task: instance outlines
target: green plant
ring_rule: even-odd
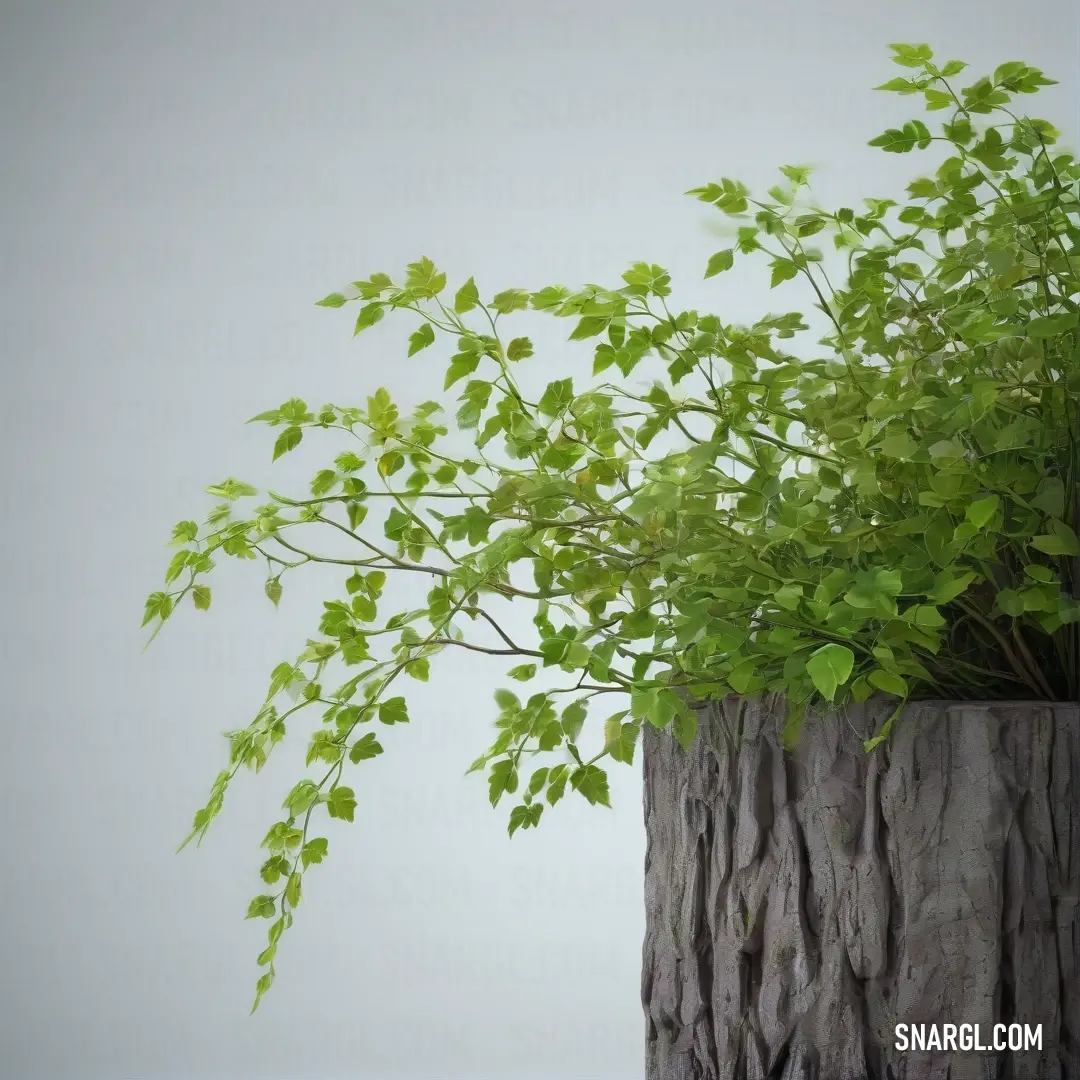
[[[739,327],[711,314],[671,310],[668,271],[642,262],[630,267],[619,287],[508,289],[485,301],[471,278],[449,299],[445,277],[427,257],[409,266],[403,282],[379,273],[319,302],[328,308],[357,303],[356,333],[394,312],[413,315],[408,355],[454,341],[443,389],[457,394],[456,426],[473,440],[468,457],[456,456],[437,401],[404,412],[380,389],[361,406],[309,407],[297,398],[253,419],[276,427],[275,460],[316,434],[343,433],[349,446],[313,478],[308,499],[271,494],[252,511],[237,509],[256,489],[233,478],[207,489],[221,501],[203,524],[180,522],[164,590],[148,598],[144,624],[163,622],[188,595],[199,610],[211,605],[205,578],[218,554],[267,563],[266,595],[277,604],[284,574],[313,561],[341,565],[344,582],[300,656],[277,667],[256,719],[231,735],[231,757],[187,839],[202,838],[240,767],[259,769],[299,712],[321,712],[307,758],[322,774],[296,784],[266,838],[265,893],[248,912],[272,920],[255,1005],[272,982],[278,938],[292,920],[306,870],[327,855],[327,840],[310,834],[319,815],[352,821],[356,803],[346,769],[383,752],[369,721],[392,725],[409,720],[402,682],[427,680],[432,657],[450,647],[515,658],[508,678],[526,684],[544,667],[564,673],[566,684],[521,697],[497,690],[496,740],[471,768],[487,772],[491,804],[513,796],[509,832],[532,827],[571,789],[595,805],[610,800],[603,760],[631,763],[642,722],[670,729],[685,747],[695,737],[695,702],[726,694],[783,693],[793,739],[812,705],[835,707],[871,696],[1072,699],[1078,695],[1077,460],[1080,340],[1076,299],[1080,274],[1080,168],[1048,123],[1013,112],[1012,100],[1051,82],[1033,67],[1011,62],[960,90],[952,83],[965,64],[935,65],[927,45],[894,45],[893,60],[911,72],[880,88],[915,97],[946,118],[937,133],[916,119],[871,141],[893,154],[942,147],[946,157],[908,187],[909,200],[867,199],[862,209],[823,210],[811,199],[808,169],[789,166],[764,200],[729,178],[691,192],[730,217],[733,245],[709,259],[707,278],[750,256],[767,258],[772,286],[799,282],[828,326],[824,338],[793,352],[809,325],[794,311]],[[591,379],[556,379],[530,401],[517,374],[535,352],[531,339],[505,329],[526,308],[574,321],[570,341],[591,343]],[[434,578],[424,608],[385,614],[387,577],[400,571]],[[535,604],[535,641],[518,642],[498,623],[504,602]],[[578,746],[586,715],[612,693],[622,700],[604,712],[602,750],[587,756]],[[657,379],[641,394],[609,379],[652,371]],[[314,550],[319,535],[349,542],[352,554],[337,557]],[[465,626],[483,627],[492,645],[469,639]],[[329,687],[333,666],[347,668],[342,685]],[[831,236],[828,254],[809,244]]]

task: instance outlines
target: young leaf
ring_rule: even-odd
[[[571,786],[587,799],[590,804],[597,805],[610,806],[610,798],[609,787],[606,773],[596,765],[589,764],[578,767],[570,776]]]
[[[464,314],[476,307],[479,303],[479,292],[472,277],[455,293],[454,309],[457,314]]]
[[[806,669],[819,693],[828,701],[832,702],[838,688],[846,683],[851,673],[854,662],[854,653],[847,647],[834,643],[830,643],[816,650],[807,660]]]
[[[384,316],[383,303],[373,302],[362,306],[357,317],[354,329],[354,336],[379,322]]]
[[[357,804],[353,790],[347,787],[341,786],[332,789],[328,796],[326,805],[330,817],[352,822]]]
[[[507,358],[513,362],[519,362],[532,356],[534,351],[533,346],[529,338],[525,337],[518,337],[511,340],[507,347]]]
[[[705,278],[709,278],[729,269],[733,266],[734,260],[734,253],[733,249],[725,249],[716,253],[710,257],[705,274]]]
[[[273,453],[273,460],[276,460],[299,445],[303,437],[303,430],[296,426],[291,426],[282,431],[275,442]]]
[[[301,850],[301,859],[305,868],[311,865],[321,863],[327,855],[328,847],[328,840],[324,838],[314,838],[305,844]]]
[[[410,336],[408,355],[410,357],[431,345],[435,339],[435,333],[430,323],[425,323]]]

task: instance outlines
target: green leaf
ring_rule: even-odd
[[[446,283],[446,275],[438,271],[431,259],[426,256],[407,266],[406,287],[416,295],[427,298],[436,296],[442,291]]]
[[[466,283],[455,293],[454,306],[455,312],[459,314],[466,313],[479,305],[479,293],[474,280],[471,276]]]
[[[802,586],[793,583],[789,583],[782,586],[774,592],[773,597],[777,604],[786,610],[793,611],[797,610],[802,600]]]
[[[363,305],[358,314],[354,329],[354,336],[364,330],[378,323],[384,316],[384,304],[376,302]]]
[[[869,674],[868,679],[872,686],[888,694],[902,698],[907,698],[909,691],[906,681],[900,676],[877,668]]]
[[[505,689],[497,689],[494,693],[494,700],[502,712],[521,710],[521,703],[517,696],[510,691]]]
[[[844,595],[845,602],[853,608],[870,610],[887,617],[895,613],[896,608],[895,599],[903,590],[902,576],[898,571],[887,569],[877,568],[872,570],[861,570],[856,574],[854,584]]]
[[[692,709],[682,706],[676,712],[672,725],[672,731],[677,741],[684,750],[689,751],[694,742],[698,728],[698,717],[696,712]]]
[[[301,850],[301,859],[304,867],[321,863],[326,857],[328,850],[328,840],[324,838],[314,838],[305,844]]]
[[[903,44],[896,43],[888,45],[894,54],[892,61],[902,66],[918,68],[924,67],[932,60],[933,54],[929,44]]]
[[[377,465],[377,470],[380,476],[385,477],[392,476],[405,466],[405,459],[403,455],[396,451],[390,451],[379,458]]]
[[[338,456],[335,460],[335,465],[338,471],[345,473],[350,473],[362,469],[364,465],[364,461],[351,451],[346,451]]]
[[[1034,537],[1029,544],[1032,548],[1045,554],[1057,557],[1075,557],[1080,556],[1080,543],[1075,534],[1068,526],[1058,523],[1058,527],[1053,534],[1041,535]]]
[[[549,383],[539,403],[539,411],[548,416],[556,417],[562,414],[573,400],[573,387],[572,380],[568,378]]]
[[[532,343],[528,337],[518,337],[511,340],[508,345],[506,351],[508,360],[515,362],[519,362],[532,356],[534,352]]]
[[[353,790],[349,787],[339,786],[332,789],[328,795],[326,805],[330,817],[350,822],[354,821],[354,814],[357,803]]]
[[[876,747],[887,740],[891,732],[894,722],[899,715],[906,702],[906,699],[901,701],[897,707],[886,720],[878,734],[872,738],[864,742],[864,751],[868,753],[872,752]]]
[[[709,260],[705,274],[705,279],[715,276],[720,273],[729,269],[733,266],[734,258],[734,253],[733,249],[724,249],[712,255]]]
[[[302,883],[302,876],[300,872],[293,872],[289,877],[285,890],[285,898],[291,908],[295,908],[299,903],[301,899]]]
[[[998,591],[995,598],[997,607],[1006,615],[1012,617],[1019,617],[1023,615],[1025,610],[1024,597],[1016,590],[1007,588]]]
[[[543,805],[539,803],[518,805],[511,812],[508,830],[511,837],[519,828],[526,829],[537,826],[543,811]]]
[[[874,88],[880,91],[894,92],[907,95],[918,92],[919,84],[917,80],[901,77],[897,77]]]
[[[292,426],[283,430],[274,443],[273,460],[276,460],[299,445],[303,437],[303,431],[300,427]]]
[[[806,669],[817,691],[828,701],[833,701],[839,687],[846,683],[851,674],[854,662],[854,653],[847,647],[834,643],[830,643],[816,650],[807,660]]]
[[[373,733],[366,733],[350,748],[349,759],[354,764],[371,759],[383,753],[383,749]]]
[[[507,758],[496,762],[492,767],[489,774],[489,800],[492,806],[496,806],[503,794],[516,792],[518,784],[518,777],[516,768],[512,759]]]
[[[170,584],[178,578],[194,553],[184,550],[176,553],[170,563],[166,571],[165,578],[165,583]]]
[[[548,787],[546,795],[546,799],[549,805],[553,806],[563,797],[569,774],[568,765],[562,764],[551,768],[548,779]]]
[[[213,496],[233,501],[241,497],[257,495],[257,489],[250,485],[230,477],[218,484],[208,486],[205,491]]]
[[[170,546],[184,545],[192,542],[196,539],[199,530],[196,522],[192,521],[181,521],[174,528],[170,542]]]
[[[146,600],[142,625],[145,626],[155,618],[167,619],[173,610],[173,601],[170,595],[163,592],[154,592]]]
[[[435,333],[430,323],[424,323],[421,327],[410,336],[408,355],[410,357],[431,345],[435,339]]]
[[[317,800],[319,792],[315,783],[309,779],[298,782],[290,792],[283,803],[283,807],[288,810],[293,817],[302,814]]]
[[[929,629],[935,629],[944,626],[946,621],[934,605],[916,605],[904,612],[904,618],[916,626]]]
[[[980,498],[969,504],[966,511],[966,520],[972,523],[976,528],[981,529],[989,523],[994,517],[1000,504],[1000,498],[996,495],[989,495]]]
[[[774,259],[770,264],[771,270],[770,287],[775,287],[785,281],[790,280],[798,276],[799,270],[790,260],[782,259]]]
[[[629,287],[627,291],[633,295],[663,297],[670,294],[670,275],[660,266],[643,262],[635,262],[628,271],[623,274],[623,279]]]
[[[366,505],[357,501],[350,501],[346,503],[346,510],[349,522],[350,529],[355,531],[365,518],[367,514],[368,510]]]
[[[338,475],[336,471],[331,469],[324,469],[319,471],[313,479],[310,486],[311,493],[314,497],[319,498],[329,493],[336,485],[338,481]]]
[[[532,307],[536,310],[551,310],[560,307],[569,294],[569,290],[561,286],[548,286],[535,293],[531,297]]]
[[[928,88],[923,91],[927,106],[927,111],[935,111],[940,109],[951,108],[955,105],[954,100],[950,94],[944,91],[932,88]]]
[[[510,289],[499,293],[493,298],[490,305],[493,309],[501,314],[509,314],[517,310],[524,310],[529,306],[530,295],[526,290],[518,289]]]
[[[569,340],[573,341],[582,340],[598,335],[608,327],[610,321],[607,317],[595,316],[584,316],[578,322],[571,334]]]
[[[869,145],[880,148],[887,152],[894,153],[905,153],[911,151],[916,146],[918,139],[916,134],[912,131],[897,129],[888,129],[880,135],[869,141]]]
[[[343,294],[334,292],[328,295],[316,303],[317,306],[333,308],[338,308],[342,306],[346,303],[346,299]]]
[[[272,984],[274,976],[273,970],[266,973],[257,980],[256,989],[256,995],[251,1010],[252,1015],[258,1008],[261,1000]]]
[[[392,697],[384,702],[379,706],[379,718],[382,723],[390,725],[398,723],[408,723],[407,705],[404,697]]]
[[[273,896],[262,895],[254,898],[248,906],[246,918],[273,918],[276,914],[276,902]]]
[[[645,718],[654,726],[661,729],[665,728],[679,715],[681,703],[678,698],[672,691],[661,688],[656,688]]]
[[[265,883],[272,885],[291,872],[291,862],[283,855],[272,855],[263,865],[260,871],[260,876]]]
[[[535,771],[529,779],[529,785],[526,790],[530,796],[534,796],[542,792],[547,781],[548,773],[552,770],[542,767]]]
[[[476,370],[479,364],[480,355],[469,353],[471,354],[458,354],[452,358],[445,377],[444,390]]]
[[[630,765],[633,761],[636,744],[640,733],[640,724],[633,722],[625,722],[626,711],[610,716],[604,723],[605,749],[613,760]]]
[[[610,796],[607,775],[601,768],[592,764],[587,764],[579,767],[571,774],[570,779],[571,786],[576,790],[592,805],[610,806]]]
[[[943,571],[935,580],[933,587],[926,597],[935,604],[945,604],[963,594],[975,579],[976,575],[970,572],[955,576]]]
[[[1059,336],[1076,327],[1080,316],[1075,312],[1066,312],[1032,319],[1027,323],[1026,330],[1029,337],[1043,339]]]
[[[193,602],[196,609],[204,611],[209,609],[211,604],[211,590],[209,586],[203,585],[195,585],[192,591]]]
[[[705,202],[711,203],[723,212],[730,215],[736,215],[744,213],[748,206],[747,196],[749,193],[747,188],[739,182],[728,178],[722,178],[718,183],[711,183],[701,188],[693,189],[687,193]]]
[[[919,446],[906,431],[882,439],[879,445],[881,452],[888,457],[903,461],[910,460],[918,452]]]
[[[562,714],[561,725],[569,741],[575,742],[579,736],[585,721],[587,713],[587,707],[583,701],[576,701],[565,708]]]

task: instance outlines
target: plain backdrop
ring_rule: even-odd
[[[182,610],[144,655],[143,597],[161,585],[172,524],[210,508],[203,487],[229,474],[294,492],[341,447],[319,439],[271,467],[271,432],[243,421],[289,397],[360,403],[381,384],[408,406],[439,392],[444,351],[405,360],[409,320],[392,319],[353,341],[350,314],[315,308],[313,301],[353,279],[431,255],[457,284],[474,274],[482,290],[591,282],[610,284],[636,258],[671,267],[681,302],[749,321],[776,303],[757,276],[703,283],[705,259],[721,244],[708,210],[681,193],[725,174],[764,189],[780,163],[817,163],[819,196],[833,205],[897,193],[924,166],[865,146],[883,127],[919,114],[919,103],[870,90],[895,74],[885,44],[921,40],[983,72],[1008,59],[1028,60],[1061,80],[1032,107],[1078,141],[1080,9],[1070,0],[596,2],[188,0],[184,2],[0,2],[0,324],[3,550],[0,955],[0,1075],[15,1080],[86,1078],[632,1078],[641,1076],[643,1026],[638,999],[643,861],[639,770],[616,767],[611,811],[568,798],[537,831],[507,839],[505,807],[491,811],[482,778],[462,774],[490,739],[500,662],[460,653],[436,661],[430,685],[410,687],[413,724],[381,734],[388,753],[354,771],[356,824],[329,826],[331,858],[309,874],[305,900],[279,954],[278,982],[253,1018],[247,1015],[266,927],[241,918],[259,883],[259,841],[303,767],[303,725],[259,777],[242,775],[202,849],[173,854],[227,752],[219,733],[251,719],[273,665],[299,651],[341,576],[292,576],[279,611],[263,597],[261,570],[229,561],[215,576],[212,611]],[[530,365],[536,379],[585,371],[590,359],[555,327]],[[529,611],[509,621],[527,637]]]

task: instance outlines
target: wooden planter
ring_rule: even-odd
[[[784,752],[779,739],[780,701],[732,699],[702,709],[697,742],[685,753],[668,733],[649,729],[644,736],[647,925],[643,959],[642,1001],[647,1015],[647,1080],[886,1080],[1012,1077],[1021,1080],[1080,1080],[1080,705],[1030,702],[918,702],[898,718],[890,742],[866,755],[861,745],[889,713],[889,703],[872,701],[838,715],[810,716],[796,750]],[[1017,1052],[897,1051],[894,1046],[896,1024],[979,1025],[979,1041],[990,1046],[996,1023],[1042,1024],[1042,1049]]]

